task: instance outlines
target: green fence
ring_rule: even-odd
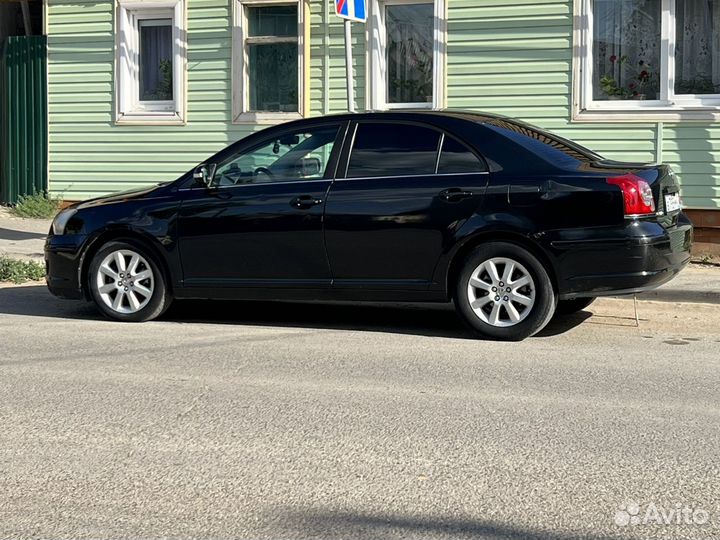
[[[47,191],[47,127],[46,36],[15,36],[6,38],[0,50],[0,203],[16,203],[20,196]]]

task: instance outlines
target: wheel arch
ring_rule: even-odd
[[[129,241],[138,243],[151,253],[163,274],[168,291],[173,294],[173,283],[171,277],[169,261],[163,251],[159,242],[153,237],[138,231],[127,228],[111,228],[103,231],[95,236],[87,245],[83,252],[79,266],[79,283],[84,296],[87,300],[91,299],[88,283],[89,268],[94,255],[106,244],[111,241]]]
[[[452,256],[445,277],[445,285],[448,298],[452,299],[454,295],[454,283],[461,271],[463,262],[470,252],[482,244],[493,242],[502,242],[514,244],[525,249],[537,258],[547,271],[554,290],[558,292],[558,280],[556,268],[550,256],[537,243],[520,233],[508,231],[487,231],[477,233],[465,239]]]

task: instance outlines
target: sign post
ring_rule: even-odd
[[[351,20],[345,18],[344,23],[345,57],[347,89],[347,106],[348,112],[355,113],[354,94],[354,73],[352,63],[352,57],[351,42],[352,38],[351,29]]]
[[[352,45],[351,25],[352,21],[365,23],[367,17],[366,0],[335,0],[336,15],[345,20],[344,21],[345,59],[346,69],[347,93],[347,107],[349,112],[355,112],[354,97],[354,77],[353,72],[351,43]]]

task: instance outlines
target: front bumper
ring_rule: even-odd
[[[63,298],[78,299],[85,298],[81,285],[80,276],[83,248],[87,239],[86,235],[67,235],[55,236],[49,235],[46,240],[44,252],[46,268],[46,281],[48,288],[53,295]]]
[[[558,262],[557,267],[559,294],[560,300],[581,297],[630,294],[655,288],[669,281],[689,263],[693,237],[693,227],[688,218],[681,212],[675,225],[666,229],[657,221],[630,221],[623,228],[577,231],[568,232],[550,240],[549,247]]]

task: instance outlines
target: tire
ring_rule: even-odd
[[[557,315],[570,315],[578,312],[589,306],[597,298],[593,297],[585,297],[581,298],[577,298],[568,300],[559,300],[555,313]]]
[[[465,260],[455,285],[454,298],[457,311],[466,323],[481,336],[499,340],[516,341],[522,340],[539,332],[552,319],[557,303],[557,297],[547,271],[541,262],[527,250],[515,244],[500,242],[491,242],[478,247],[469,254]],[[510,284],[507,283],[508,275],[509,271]]]
[[[109,242],[100,248],[91,261],[88,274],[88,285],[91,296],[98,310],[106,317],[114,320],[128,322],[142,322],[157,318],[168,308],[172,300],[168,290],[165,276],[153,254],[140,243],[129,240]]]

